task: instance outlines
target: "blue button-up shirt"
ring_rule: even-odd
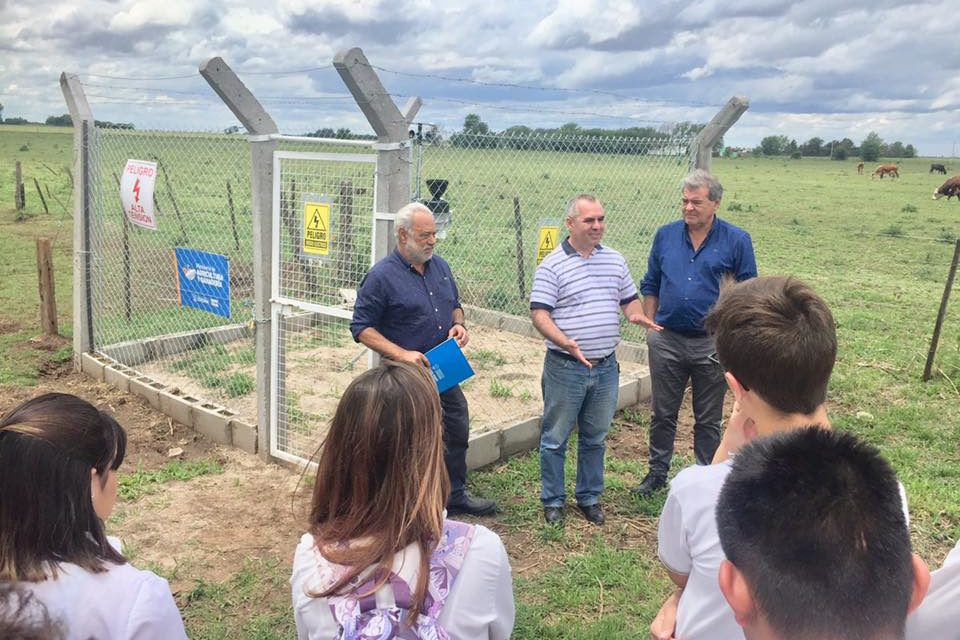
[[[452,323],[452,312],[461,307],[457,288],[449,265],[436,254],[424,264],[423,276],[396,250],[375,264],[361,282],[350,327],[354,340],[359,341],[359,334],[368,327],[373,327],[389,340],[404,349],[425,352],[447,339]]]
[[[656,233],[648,260],[648,269],[640,285],[641,294],[658,296],[660,300],[655,322],[671,330],[688,335],[704,335],[703,319],[718,298],[721,277],[728,273],[738,282],[757,276],[757,269],[751,238],[746,231],[715,217],[710,230],[698,250],[694,249],[683,219],[663,226]]]

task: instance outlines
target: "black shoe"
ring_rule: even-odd
[[[642,481],[639,486],[632,489],[633,493],[639,496],[646,497],[651,495],[660,489],[666,486],[667,482],[665,477],[648,473]]]
[[[550,525],[559,524],[563,522],[564,516],[562,507],[544,507],[544,519],[546,523]]]
[[[588,521],[597,525],[602,525],[606,521],[600,503],[596,504],[584,506],[585,505],[578,505],[578,507]]]
[[[497,512],[497,506],[494,500],[472,496],[466,492],[463,498],[460,502],[447,504],[447,515],[451,516],[464,514],[474,516],[483,516],[490,515]]]

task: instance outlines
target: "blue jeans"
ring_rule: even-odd
[[[619,368],[616,357],[612,354],[601,363],[591,368],[548,349],[544,362],[542,381],[544,412],[541,424],[540,452],[541,474],[541,501],[545,507],[561,507],[565,504],[564,465],[567,443],[574,424],[578,425],[578,450],[575,496],[578,505],[585,506],[597,504],[604,487],[604,468],[605,438],[616,410],[619,382]]]

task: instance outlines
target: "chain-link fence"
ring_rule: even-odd
[[[474,429],[539,414],[542,409],[540,378],[544,346],[529,322],[529,293],[538,258],[566,236],[563,220],[569,200],[581,192],[594,194],[604,203],[607,226],[603,242],[624,254],[636,283],[642,278],[653,234],[660,225],[679,216],[680,181],[689,169],[694,139],[665,135],[654,138],[593,138],[589,137],[470,135],[460,133],[447,140],[416,140],[412,193],[435,210],[442,232],[436,251],[452,265],[473,337],[465,352],[478,374],[464,384],[470,403]],[[640,369],[642,330],[623,321],[622,334],[625,342],[639,346],[622,363],[623,376],[635,375]],[[559,227],[558,237],[541,233],[541,227]]]
[[[95,128],[88,133],[89,253],[89,327],[93,349],[186,395],[226,405],[252,423],[256,421],[255,402],[251,399],[255,378],[252,320],[253,287],[249,142],[241,135],[125,130]],[[229,265],[229,313],[218,315],[182,304],[175,250],[180,247],[225,257]],[[153,208],[156,230],[136,226],[128,220],[120,194],[120,181],[128,159],[156,162]]]
[[[245,136],[96,129],[90,134],[90,323],[93,349],[185,395],[225,406],[253,424],[257,419],[256,378],[258,370],[253,339],[253,239],[251,219],[250,145]],[[552,244],[564,237],[563,217],[568,199],[580,192],[594,193],[604,202],[608,224],[605,243],[624,253],[636,281],[642,276],[653,231],[676,215],[680,180],[689,167],[692,139],[623,139],[540,136],[506,138],[491,136],[459,136],[445,142],[414,140],[411,198],[423,200],[436,211],[441,233],[438,252],[451,263],[466,309],[472,339],[465,352],[477,374],[465,384],[475,431],[539,414],[542,408],[539,379],[544,347],[528,321],[528,296],[538,256],[546,252],[541,227],[557,227]],[[366,352],[348,333],[355,292],[372,261],[377,164],[369,144],[352,145],[279,138],[274,158],[272,324],[272,451],[294,458],[306,458],[314,451],[345,387],[367,364]],[[218,314],[184,305],[175,254],[179,248],[225,257],[228,266],[230,312]],[[157,230],[144,229],[129,223],[119,196],[120,175],[129,158],[156,162],[154,201]],[[623,363],[623,376],[640,375],[640,346]],[[635,327],[623,325],[625,341],[639,346],[643,337]]]

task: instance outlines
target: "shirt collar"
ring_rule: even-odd
[[[569,241],[569,236],[562,241],[561,246],[567,256],[570,256],[579,253],[572,245]],[[591,253],[591,255],[602,250],[603,247],[599,242]]]
[[[398,247],[395,247],[393,253],[397,260],[408,270],[414,269],[414,267],[403,255],[400,251]],[[432,258],[424,262],[425,268],[431,262]]]

